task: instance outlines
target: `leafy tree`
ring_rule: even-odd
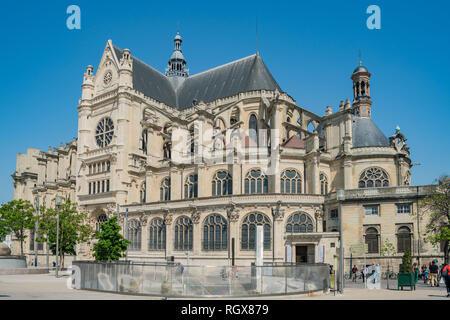
[[[117,217],[112,217],[100,225],[100,231],[96,231],[95,238],[99,240],[94,246],[93,250],[94,252],[93,257],[98,261],[111,261],[118,260],[122,257],[127,256],[123,253],[125,252],[130,241],[126,240],[120,233],[121,227],[117,223]]]
[[[23,255],[23,243],[27,236],[25,230],[34,229],[35,225],[35,218],[33,214],[34,210],[33,205],[27,200],[17,199],[19,200],[13,200],[5,204],[0,207],[0,238],[4,238],[8,234],[12,232],[20,242],[21,251],[21,255]]]
[[[391,259],[391,258],[395,253],[396,251],[394,245],[387,239],[386,239],[381,250],[381,254],[388,257],[388,268],[389,270]]]
[[[75,249],[76,244],[89,241],[93,231],[92,228],[87,221],[87,213],[81,213],[77,211],[77,204],[72,202],[69,197],[60,205],[59,212],[59,240],[58,244],[59,248],[60,269],[64,267],[64,256],[67,254],[76,254]],[[53,254],[56,254],[57,222],[57,208],[42,208],[39,220],[38,242],[47,242]]]
[[[401,273],[412,273],[412,257],[410,249],[406,249],[402,258]]]
[[[444,259],[446,264],[449,263],[449,252],[450,248],[449,244],[450,240],[450,179],[448,175],[443,175],[436,181],[438,185],[433,185],[429,190],[429,194],[421,201],[420,206],[423,212],[421,216],[426,215],[429,219],[426,228],[426,236],[425,241],[429,242],[434,245],[443,244],[444,250]]]

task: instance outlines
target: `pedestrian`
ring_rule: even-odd
[[[438,286],[439,286],[438,279],[439,268],[434,259],[430,267],[431,285],[431,287]]]
[[[333,265],[330,265],[330,275],[334,273],[333,269]]]
[[[424,272],[424,284],[428,284],[430,275],[430,271],[428,267],[427,266]]]
[[[362,278],[364,284],[366,279],[367,273],[368,271],[367,266],[363,266],[362,271]]]
[[[424,263],[421,268],[421,272],[420,277],[423,281],[424,278],[426,269],[426,265]]]
[[[413,269],[415,276],[415,282],[418,282],[419,278],[419,268],[417,264],[418,263],[414,263]]]
[[[357,274],[358,269],[357,268],[355,264],[354,267],[352,269],[352,281],[355,282],[356,282]]]
[[[450,265],[448,262],[443,269],[442,272],[442,276],[444,279],[447,291],[447,298],[449,298],[450,296]]]
[[[375,282],[378,283],[376,282],[380,282],[381,276],[381,268],[379,264],[376,264],[375,271],[376,269],[376,278]]]

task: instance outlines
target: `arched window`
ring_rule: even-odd
[[[389,179],[387,173],[383,170],[382,169],[373,167],[373,168],[366,169],[361,175],[359,180],[358,187],[361,188],[385,187],[389,186]]]
[[[379,234],[376,228],[371,227],[366,230],[365,238],[365,242],[368,246],[368,253],[379,253]]]
[[[146,201],[146,183],[144,182],[141,187],[140,194],[140,201],[141,203],[145,203]]]
[[[149,243],[148,250],[153,251],[161,250],[165,250],[166,244],[166,226],[163,219],[159,218],[154,218],[151,222],[149,226]]]
[[[161,183],[160,192],[160,200],[163,201],[169,201],[170,199],[171,187],[171,183],[170,178],[166,177]]]
[[[230,174],[226,171],[218,171],[214,176],[212,182],[212,196],[216,196],[231,195],[232,193],[232,178]]]
[[[309,233],[314,232],[314,228],[313,221],[309,215],[305,213],[294,213],[288,218],[286,226],[286,233]]]
[[[147,145],[148,139],[148,130],[146,129],[142,131],[141,142],[141,149],[145,155],[146,153],[147,155],[147,151],[148,143]]]
[[[242,224],[241,231],[241,250],[255,250],[256,246],[256,230],[258,225],[263,225],[264,241],[264,250],[270,250],[271,246],[271,224],[269,218],[265,215],[261,213],[252,213],[247,215]]]
[[[252,140],[256,143],[258,143],[258,127],[257,118],[255,114],[253,114],[250,116],[249,123],[249,135]]]
[[[185,216],[181,216],[175,221],[174,248],[176,250],[192,250],[193,244],[193,226],[192,221],[189,217]]]
[[[363,96],[367,95],[365,93],[365,82],[362,82],[361,85],[361,95]]]
[[[411,250],[412,236],[411,231],[408,227],[404,226],[398,229],[397,238],[397,248],[399,253],[404,253],[407,249]]]
[[[300,174],[295,170],[285,170],[281,175],[281,182],[280,189],[281,193],[294,194],[298,194],[302,193],[302,180]]]
[[[193,154],[195,151],[195,130],[194,125],[192,125],[189,130],[190,138],[190,152]]]
[[[408,170],[405,175],[404,180],[404,185],[410,185],[411,183],[411,172]]]
[[[260,169],[254,169],[249,171],[246,175],[245,180],[245,194],[267,194],[268,192],[268,179],[266,175],[264,175]]]
[[[212,251],[226,250],[228,241],[228,224],[224,217],[218,214],[212,214],[205,219],[203,231],[203,250]]]
[[[129,223],[128,228],[128,236],[127,240],[129,240],[130,244],[128,245],[128,249],[134,251],[142,250],[141,249],[141,224],[139,221],[135,220],[131,220]]]
[[[184,186],[184,198],[186,199],[197,198],[198,196],[198,175],[196,174],[192,174],[187,177]]]
[[[100,231],[100,225],[105,222],[106,222],[108,218],[107,218],[106,214],[101,214],[97,217],[96,226],[96,231]]]
[[[321,190],[321,194],[324,195],[328,194],[328,180],[325,174],[321,173],[320,176],[320,182]]]

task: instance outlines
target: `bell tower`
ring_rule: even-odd
[[[367,68],[362,65],[361,58],[359,64],[359,65],[354,71],[351,77],[353,84],[353,91],[354,95],[353,104],[353,113],[358,116],[362,117],[371,118],[371,106],[372,102],[370,96],[370,79],[371,75],[368,71]]]
[[[186,61],[182,53],[181,47],[182,39],[178,32],[174,39],[174,50],[168,63],[168,67],[166,69],[166,76],[171,77],[189,77],[189,71],[186,67]]]

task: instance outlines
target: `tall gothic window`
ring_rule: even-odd
[[[107,221],[108,218],[107,218],[106,214],[101,214],[97,217],[96,226],[96,231],[100,231],[100,225]]]
[[[379,234],[377,230],[375,228],[371,227],[366,230],[365,238],[365,242],[368,246],[368,253],[379,253]]]
[[[146,201],[146,183],[144,182],[141,187],[140,194],[140,201],[141,203],[145,203]]]
[[[148,250],[150,251],[165,250],[166,244],[166,226],[162,218],[153,218],[149,226],[149,243]]]
[[[161,181],[160,192],[160,200],[163,201],[169,201],[170,199],[171,187],[171,183],[170,178],[166,177],[168,178],[163,179],[162,183]]]
[[[212,196],[216,196],[231,195],[232,193],[232,178],[230,174],[226,171],[218,171],[214,176],[212,182]]]
[[[281,175],[281,183],[280,187],[281,193],[294,194],[298,194],[302,193],[302,180],[300,174],[295,170],[285,170]]]
[[[255,170],[251,170],[246,174],[245,181],[245,194],[267,194],[268,192],[268,179],[266,175],[262,173],[263,172],[259,169],[253,169]]]
[[[286,226],[286,233],[304,233],[308,232],[309,233],[314,232],[314,229],[313,222],[310,216],[305,213],[294,213],[288,218]]]
[[[404,253],[407,249],[411,250],[412,238],[411,230],[408,227],[404,226],[399,228],[397,235],[397,247],[398,253]]]
[[[320,182],[321,190],[321,194],[324,195],[328,194],[328,180],[325,174],[321,173],[320,176]]]
[[[261,213],[252,213],[247,215],[242,224],[241,231],[241,250],[255,250],[256,246],[256,230],[258,225],[263,225],[264,250],[270,250],[271,244],[271,226],[270,219],[265,215]]]
[[[192,174],[187,177],[184,186],[184,191],[185,199],[197,198],[198,196],[198,175],[196,174]]]
[[[142,131],[141,144],[141,148],[144,154],[147,154],[148,142],[148,130],[146,129]]]
[[[249,123],[249,135],[252,140],[256,143],[258,143],[258,127],[257,118],[255,114],[253,114],[250,116]]]
[[[383,170],[382,169],[373,167],[374,168],[369,168],[367,169],[361,174],[358,185],[359,189],[360,188],[386,187],[389,186],[389,179],[387,173]]]
[[[141,224],[138,220],[132,220],[129,222],[128,229],[128,239],[126,239],[130,241],[130,244],[128,245],[128,249],[132,251],[137,251],[141,250],[141,237],[142,233]]]
[[[114,126],[113,122],[110,118],[106,117],[101,120],[100,121],[97,126],[95,136],[96,141],[98,146],[102,148],[108,146],[112,140],[114,133]]]
[[[203,232],[203,250],[212,251],[227,250],[228,234],[228,224],[224,217],[218,214],[213,214],[206,217],[204,224]]]
[[[177,219],[175,223],[174,237],[174,250],[192,250],[193,244],[193,227],[192,220],[186,216],[182,216]]]

